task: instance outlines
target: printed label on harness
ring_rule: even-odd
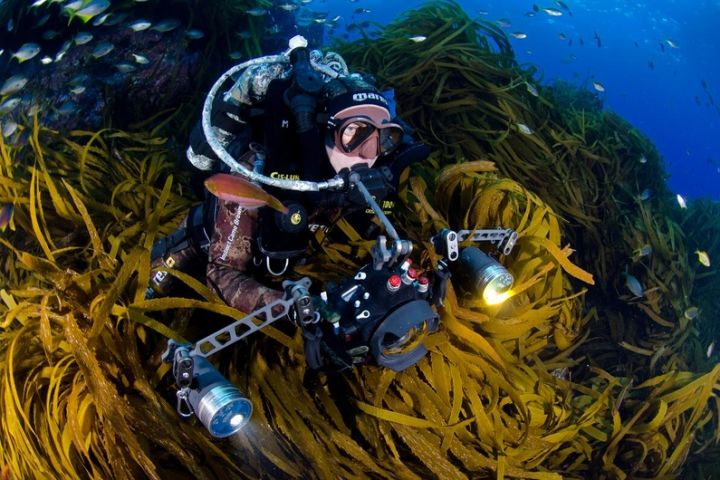
[[[227,239],[221,255],[221,260],[226,260],[228,254],[233,242],[234,242],[240,222],[240,217],[244,210],[243,208],[238,207],[232,223],[233,227]]]

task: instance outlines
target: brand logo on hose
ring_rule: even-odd
[[[388,102],[382,95],[370,92],[363,92],[361,93],[357,93],[353,94],[353,101],[360,103],[365,101],[369,99],[378,101],[386,105]]]
[[[300,176],[296,174],[286,174],[275,171],[270,173],[270,177],[275,179],[288,180],[300,180]]]

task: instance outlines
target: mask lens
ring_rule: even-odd
[[[404,132],[402,128],[396,124],[385,124],[379,125],[368,119],[364,119],[355,117],[344,121],[336,132],[336,146],[346,153],[350,153],[360,147],[363,143],[369,139],[374,132],[379,131],[378,151],[378,155],[387,153],[391,151],[401,142]]]
[[[362,121],[353,121],[343,126],[339,133],[339,139],[341,147],[345,153],[350,153],[358,147],[375,131],[375,127],[370,123]]]
[[[388,127],[380,129],[380,140],[379,145],[380,153],[386,153],[392,151],[400,142],[402,138],[404,132],[400,127],[394,126],[388,126]]]

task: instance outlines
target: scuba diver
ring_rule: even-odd
[[[287,183],[321,180],[335,176],[347,179],[350,173],[360,177],[373,199],[381,205],[385,214],[391,215],[400,176],[406,167],[427,157],[430,148],[413,140],[405,123],[394,117],[394,106],[373,84],[373,78],[349,73],[343,59],[332,51],[321,58],[319,52],[300,46],[289,50],[289,64],[258,62],[247,67],[230,87],[231,77],[220,88],[222,94],[212,99],[211,129],[227,152],[250,171]],[[333,226],[341,220],[365,239],[372,239],[380,228],[362,194],[346,182],[346,188],[321,191],[301,191],[267,185],[261,187],[280,200],[287,209],[285,214],[269,207],[245,208],[237,203],[208,195],[207,200],[192,209],[178,230],[155,244],[152,255],[154,272],[147,297],[167,295],[177,282],[165,271],[171,267],[181,270],[205,268],[206,283],[229,305],[243,312],[252,312],[288,295],[277,282],[290,273],[295,263],[305,261],[310,246],[332,234]],[[200,122],[192,132],[186,158],[206,174],[229,171],[208,143]],[[308,365],[317,369],[342,370],[360,360],[341,354],[308,356]]]
[[[196,415],[214,437],[226,437],[240,430],[252,413],[251,403],[206,358],[280,319],[287,319],[301,331],[308,373],[335,373],[368,363],[400,372],[418,363],[427,353],[423,338],[437,330],[440,317],[435,309],[443,304],[452,265],[461,285],[491,304],[508,297],[514,278],[501,264],[475,246],[459,245],[463,242],[490,242],[501,254],[510,255],[518,234],[509,228],[454,231],[445,227],[429,239],[438,260],[431,279],[412,268],[413,243],[400,237],[390,221],[402,172],[410,165],[425,159],[431,149],[413,140],[405,123],[396,117],[392,100],[377,90],[371,77],[350,73],[343,59],[336,53],[308,49],[304,37],[292,37],[287,52],[243,62],[224,73],[211,88],[204,103],[201,122],[192,132],[186,158],[206,176],[207,200],[192,209],[178,231],[155,243],[152,254],[153,273],[146,297],[166,295],[173,289],[173,268],[187,273],[200,266],[209,287],[228,304],[248,315],[191,344],[169,341],[162,360],[169,363],[177,388],[177,412],[184,418]],[[307,278],[293,279],[293,266],[302,264],[312,250],[338,233],[354,240],[375,238],[368,262],[351,275],[335,280],[324,279],[321,292],[310,293],[312,282]]]

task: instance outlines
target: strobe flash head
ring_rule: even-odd
[[[187,400],[193,412],[213,437],[222,438],[230,436],[238,432],[248,421],[252,413],[252,404],[241,392],[236,386],[231,383],[204,357],[196,355],[192,357],[195,363],[193,381],[187,395]]]
[[[457,285],[464,293],[477,297],[481,297],[486,305],[496,305],[505,301],[509,296],[514,279],[508,270],[497,261],[476,247],[467,247],[462,250],[453,270],[454,277],[458,280]]]

